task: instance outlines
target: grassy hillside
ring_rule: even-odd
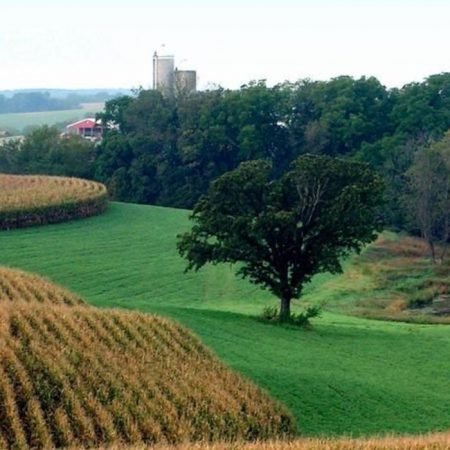
[[[171,321],[160,317],[129,312],[94,309],[85,305],[78,306],[57,287],[51,289],[49,285],[33,276],[1,269],[2,291],[7,286],[8,298],[0,304],[0,449],[65,447],[71,445],[89,446],[124,443],[170,443],[194,441],[261,439],[293,435],[293,419],[286,410],[253,385],[224,367],[190,332]]]
[[[360,254],[345,262],[345,271],[342,276],[334,277],[327,274],[321,274],[305,289],[305,300],[325,304],[328,310],[370,318],[417,323],[450,323],[450,259],[438,265],[432,263],[428,246],[423,240],[388,232],[384,232],[375,243]]]
[[[231,267],[209,267],[198,273],[183,274],[184,263],[175,251],[175,235],[189,227],[186,211],[114,203],[106,214],[83,221],[0,233],[0,263],[12,265],[43,274],[67,287],[97,306],[116,306],[160,313],[177,319],[195,331],[227,364],[256,381],[288,406],[296,416],[300,431],[308,435],[352,434],[357,435],[391,432],[416,433],[450,428],[450,392],[448,388],[448,356],[450,352],[450,333],[447,327],[380,322],[330,313],[315,321],[313,330],[306,331],[286,326],[266,325],[255,318],[263,306],[275,301],[270,295],[243,281],[234,279]],[[323,282],[316,282],[308,289],[311,302],[321,298]],[[334,293],[327,286],[326,296],[332,301]],[[345,296],[339,296],[340,302],[346,302]]]
[[[81,119],[89,115],[94,115],[102,110],[105,105],[102,103],[85,103],[82,108],[78,109],[55,111],[50,111],[26,113],[20,113],[0,114],[0,130],[7,130],[11,129],[16,130],[21,133],[28,127],[35,126],[50,125],[48,126],[64,123],[70,123]]]

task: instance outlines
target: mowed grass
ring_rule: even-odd
[[[82,108],[77,109],[54,111],[50,111],[23,113],[18,113],[0,114],[0,129],[13,129],[22,132],[28,127],[48,125],[50,126],[67,122],[68,123],[82,119],[88,115],[92,116],[103,109],[104,105],[103,103],[85,103]]]
[[[450,353],[450,328],[438,325],[423,325],[381,322],[330,313],[315,321],[313,329],[307,331],[292,327],[264,324],[256,318],[264,306],[276,302],[269,294],[248,283],[235,279],[231,266],[209,267],[198,273],[183,274],[185,263],[178,255],[175,248],[175,236],[189,227],[187,211],[136,205],[112,203],[105,215],[70,223],[0,233],[0,263],[18,267],[44,275],[75,292],[96,306],[106,307],[115,306],[162,314],[175,318],[192,329],[227,364],[255,381],[288,406],[296,417],[300,432],[305,435],[365,435],[385,433],[417,433],[450,429],[450,381],[448,357]],[[319,299],[322,283],[316,282],[309,289],[309,295],[315,288]],[[327,296],[333,296],[333,291],[328,289]]]

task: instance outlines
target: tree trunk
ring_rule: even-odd
[[[287,296],[283,296],[281,299],[280,313],[279,316],[280,322],[287,322],[289,321],[291,316],[290,305],[291,301],[291,297]]]
[[[433,264],[436,264],[436,258],[435,247],[433,241],[430,239],[428,239],[428,243],[430,250],[431,255]]]

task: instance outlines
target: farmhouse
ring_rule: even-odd
[[[93,118],[86,118],[73,123],[66,126],[66,134],[76,134],[84,138],[94,140],[101,139],[103,134],[103,128],[100,123]]]

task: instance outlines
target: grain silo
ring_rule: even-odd
[[[190,93],[196,91],[196,70],[181,70],[175,69],[175,88],[177,93]]]
[[[174,92],[175,81],[174,60],[174,56],[170,55],[163,55],[159,56],[156,51],[153,56],[153,89],[160,90],[163,94],[168,95],[172,95]]]

